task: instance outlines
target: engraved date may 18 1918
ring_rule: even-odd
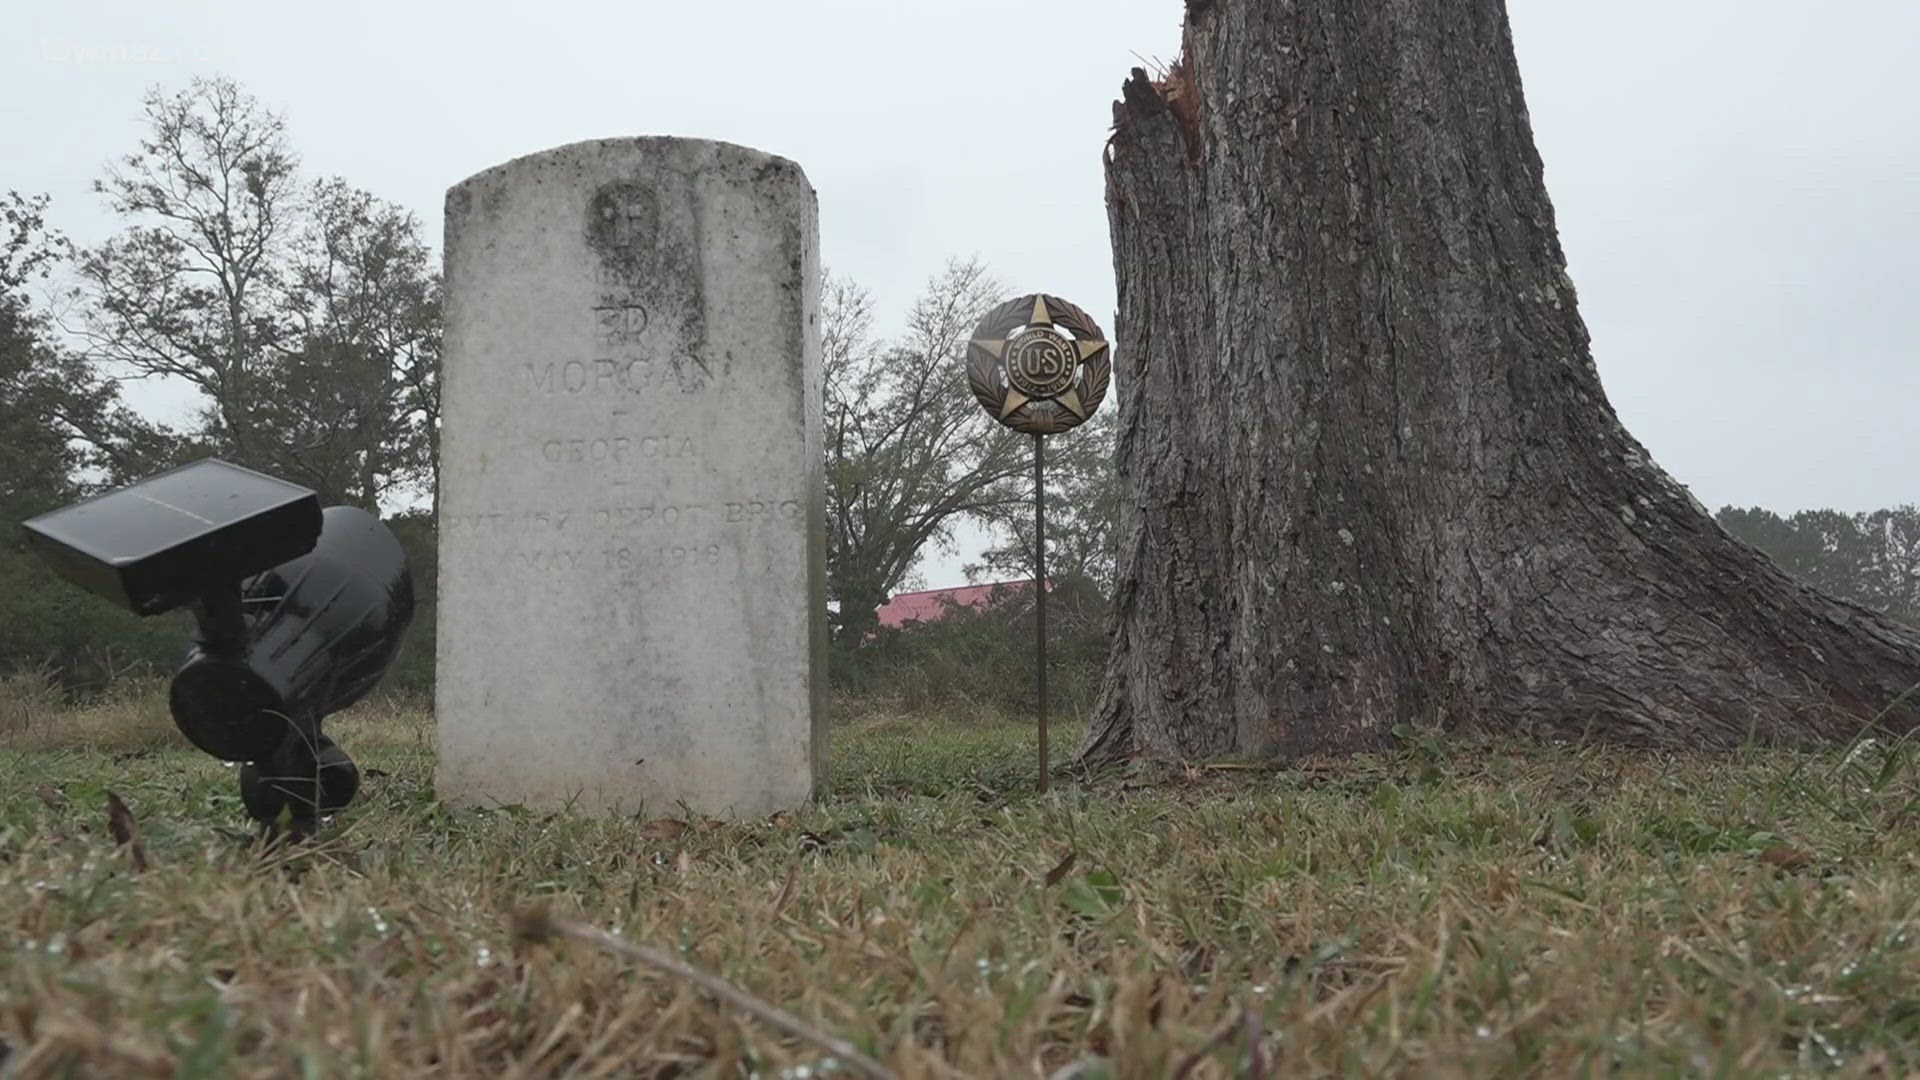
[[[685,567],[699,565],[719,565],[724,547],[718,543],[705,545],[647,545],[604,548],[596,552],[587,550],[549,549],[514,552],[515,563],[523,568],[541,572],[559,573],[589,570],[623,571],[641,569]]]

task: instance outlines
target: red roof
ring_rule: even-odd
[[[944,617],[952,606],[982,608],[991,605],[998,590],[1006,599],[1032,588],[1030,580],[1004,582],[897,594],[878,610],[879,625],[897,629],[910,622],[934,622]]]

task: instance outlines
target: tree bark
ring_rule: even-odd
[[[1544,186],[1502,0],[1390,0],[1302,3],[1273,0],[1191,0],[1180,62],[1159,81],[1136,69],[1124,86],[1106,166],[1118,295],[1117,356],[1122,365],[1119,470],[1124,493],[1113,647],[1083,760],[1353,751],[1387,744],[1399,723],[1672,746],[1849,737],[1874,715],[1898,730],[1920,722],[1920,706],[1895,700],[1920,681],[1920,633],[1802,586],[1729,534],[1623,430],[1600,385]]]

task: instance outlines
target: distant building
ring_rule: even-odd
[[[884,628],[900,629],[911,623],[930,623],[940,620],[956,607],[982,609],[1019,598],[1031,590],[1033,582],[1029,579],[897,594],[878,610],[879,625]]]

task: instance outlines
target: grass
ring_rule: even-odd
[[[504,810],[448,812],[431,799],[431,725],[418,711],[377,708],[329,722],[368,773],[359,802],[314,846],[264,851],[245,833],[230,768],[181,749],[151,702],[85,719],[48,715],[0,729],[0,1034],[19,1077],[841,1076],[822,1052],[668,975],[576,940],[515,938],[530,911],[617,933],[714,973],[910,1077],[1238,1075],[1906,1075],[1920,1069],[1920,767],[1909,745],[1872,743],[1820,755],[1765,751],[1690,758],[1549,746],[1443,748],[1427,739],[1400,753],[1273,769],[1214,767],[1060,778],[1052,795],[1031,794],[1029,726],[856,711],[835,734],[833,786],[816,805],[766,821],[637,820]],[[131,808],[145,869],[110,835],[107,791]]]

